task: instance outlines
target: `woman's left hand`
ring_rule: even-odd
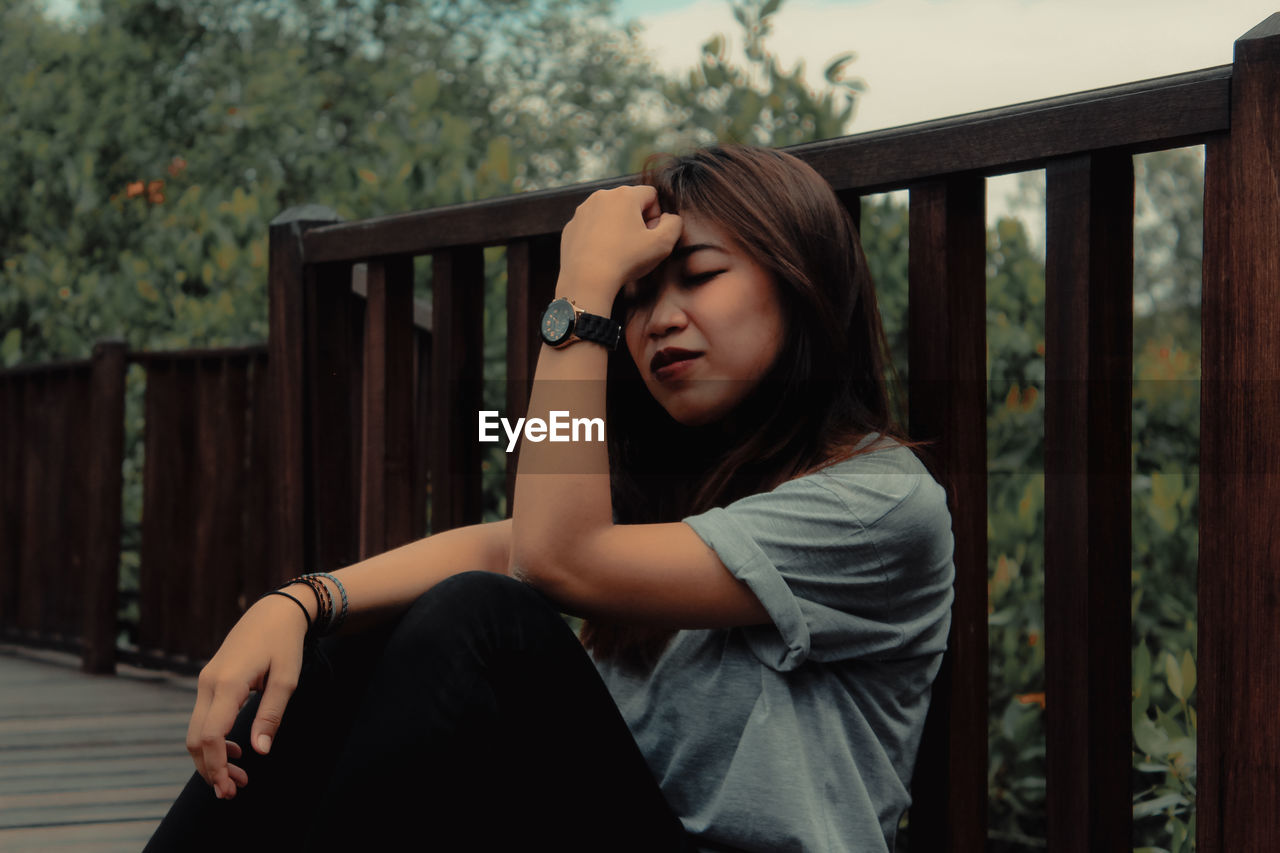
[[[681,218],[674,213],[660,211],[656,189],[648,186],[624,186],[595,192],[578,207],[573,218],[564,228],[561,244],[561,284],[577,299],[596,297],[608,306],[624,283],[638,279],[651,271],[673,251],[682,231]]]

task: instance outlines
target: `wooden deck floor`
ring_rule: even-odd
[[[0,644],[0,851],[126,851],[138,853],[194,769],[183,744],[195,693],[194,679],[156,673],[122,666],[117,676],[92,676],[80,672],[74,656]]]

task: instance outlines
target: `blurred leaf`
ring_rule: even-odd
[[[1185,701],[1187,697],[1186,689],[1182,674],[1183,670],[1173,656],[1166,653],[1164,659],[1166,680],[1173,695],[1181,701]]]
[[[1171,793],[1142,803],[1136,804],[1133,809],[1134,818],[1140,818],[1162,812],[1172,806],[1187,804],[1186,798],[1178,794]]]
[[[17,364],[21,358],[22,330],[14,327],[6,333],[0,345],[0,357],[5,367],[11,367]]]
[[[1184,700],[1190,696],[1196,685],[1196,667],[1190,650],[1186,649],[1183,653],[1180,670],[1180,679],[1185,695],[1178,697]]]

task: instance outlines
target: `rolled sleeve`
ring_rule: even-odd
[[[944,492],[905,448],[884,455],[900,454],[893,465],[860,463],[856,458],[820,473],[788,481],[769,493],[751,496],[684,520],[717,555],[731,573],[750,588],[769,614],[771,624],[741,628],[750,648],[763,664],[780,672],[795,669],[809,659],[828,662],[856,658],[894,658],[937,651],[944,646],[952,592],[952,539]]]
[[[724,509],[717,508],[685,521],[717,554],[732,574],[750,588],[767,611],[777,634],[747,628],[747,639],[753,651],[762,662],[774,669],[785,671],[797,667],[808,657],[810,648],[810,633],[798,601],[771,559],[733,514]]]

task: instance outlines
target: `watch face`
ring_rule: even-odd
[[[560,343],[570,336],[574,324],[575,312],[571,303],[565,299],[557,299],[550,304],[543,315],[541,323],[541,335],[548,344],[554,345]]]

